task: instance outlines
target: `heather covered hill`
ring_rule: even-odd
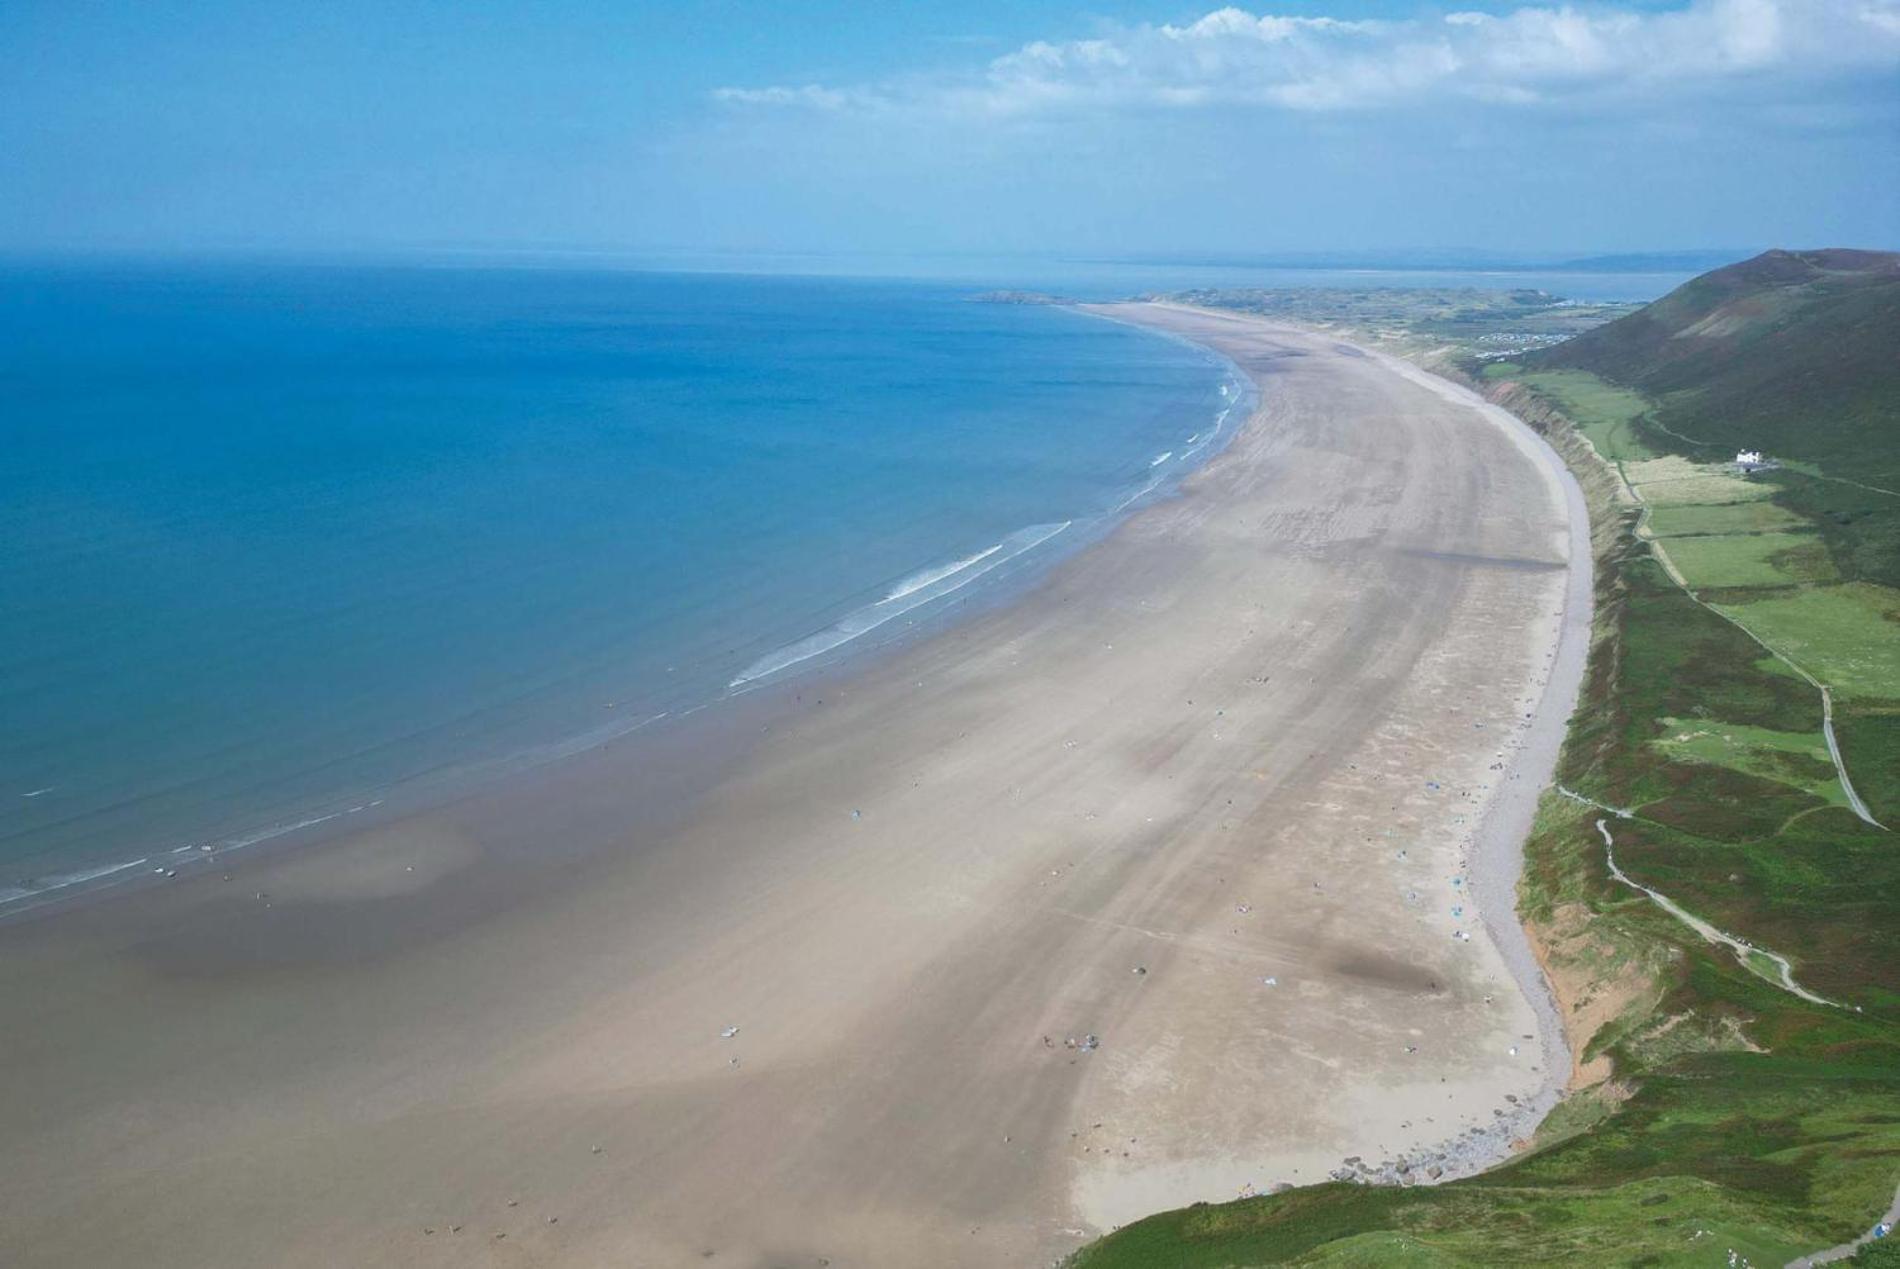
[[[1638,390],[1656,402],[1654,422],[1682,438],[1706,443],[1711,456],[1721,449],[1760,448],[1778,456],[1816,464],[1826,474],[1888,484],[1900,482],[1900,253],[1827,248],[1813,251],[1775,250],[1698,277],[1642,310],[1523,359],[1528,370],[1580,369]]]

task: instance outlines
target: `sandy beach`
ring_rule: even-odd
[[[1325,337],[1238,316],[1128,304],[1093,310],[1214,347],[1256,380],[1260,409],[1221,456],[1018,599],[895,652],[798,680],[371,831],[0,931],[0,1263],[17,1266],[392,1265],[1044,1266],[1101,1231],[1165,1207],[1323,1179],[1350,1160],[1423,1179],[1498,1158],[1550,1103],[1570,1064],[1509,900],[1532,801],[1549,772],[1581,670],[1590,595],[1581,506],[1556,460],[1520,423],[1409,367]]]

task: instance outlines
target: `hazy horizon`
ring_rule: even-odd
[[[223,0],[179,11],[21,3],[0,14],[0,74],[12,106],[0,126],[0,251],[583,252],[655,255],[1213,257],[1483,252],[1499,259],[1821,246],[1900,247],[1900,3],[1889,0],[1637,0],[1552,7],[1497,2],[1445,7],[1411,0],[1282,0],[1263,12],[1198,3],[920,3],[897,11],[838,3],[615,6],[574,0],[543,6],[249,6]]]

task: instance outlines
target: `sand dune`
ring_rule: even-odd
[[[1350,1154],[1375,1164],[1485,1128],[1472,1156],[1497,1149],[1548,1092],[1554,1041],[1468,897],[1507,871],[1512,807],[1493,815],[1508,851],[1471,856],[1500,784],[1539,784],[1574,677],[1547,695],[1571,581],[1572,523],[1555,460],[1494,414],[1334,340],[1243,319],[1135,305],[1103,311],[1216,346],[1259,382],[1261,409],[1222,456],[1018,601],[866,665],[809,678],[433,812],[215,877],[0,932],[0,1005],[14,1024],[0,1043],[0,1261],[12,1265],[1036,1265],[1153,1208],[1322,1177]]]

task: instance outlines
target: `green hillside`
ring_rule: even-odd
[[[1785,466],[1766,479],[1776,502],[1813,523],[1842,578],[1900,587],[1900,254],[1843,250],[1802,252],[1774,251],[1699,277],[1642,310],[1487,373],[1511,373],[1581,414],[1593,413],[1583,394],[1615,392],[1647,402],[1647,410],[1627,406],[1601,421],[1579,418],[1604,457],[1614,460],[1673,453],[1709,463],[1728,459],[1741,449],[1760,449]]]
[[[1522,359],[1526,369],[1579,369],[1639,391],[1656,401],[1655,422],[1718,451],[1754,448],[1813,464],[1826,474],[1900,485],[1900,254],[1843,250],[1775,251],[1703,275],[1636,313]]]

